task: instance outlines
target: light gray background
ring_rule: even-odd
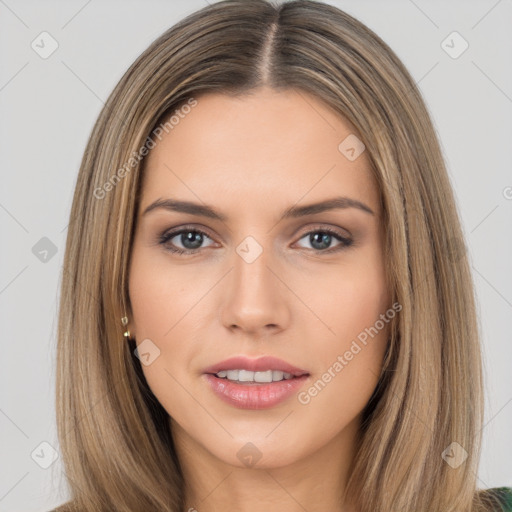
[[[128,66],[158,35],[186,15],[205,5],[205,0],[169,1],[42,1],[0,0],[0,131],[1,167],[0,215],[1,236],[0,295],[2,359],[0,407],[1,460],[0,471],[0,511],[45,511],[67,499],[60,459],[44,470],[31,458],[48,463],[49,449],[38,445],[45,440],[59,452],[55,426],[54,395],[56,320],[61,267],[72,193],[85,143],[103,103]],[[512,486],[512,339],[512,154],[509,147],[512,140],[512,4],[510,0],[449,1],[405,0],[365,1],[330,1],[374,29],[398,54],[418,82],[438,130],[462,217],[478,295],[486,371],[486,420],[479,480],[479,487]],[[48,59],[42,59],[30,46],[43,30],[49,32],[60,46]],[[455,30],[469,43],[469,48],[455,60],[445,52],[440,43]],[[31,250],[42,237],[50,238],[58,252],[43,263]]]

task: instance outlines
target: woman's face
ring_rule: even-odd
[[[321,449],[353,445],[362,413],[377,383],[387,341],[390,307],[383,260],[383,234],[378,192],[364,147],[355,137],[353,128],[316,98],[303,92],[262,90],[237,98],[219,94],[198,95],[196,105],[181,112],[148,155],[129,275],[129,288],[132,316],[128,325],[138,344],[143,371],[153,393],[171,417],[171,428],[177,443],[236,466],[277,467],[287,465]],[[230,364],[222,362],[234,357],[247,358]],[[281,360],[257,361],[265,355]],[[173,249],[190,251],[181,255]]]

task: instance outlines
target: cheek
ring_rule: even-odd
[[[201,281],[197,281],[197,276],[182,266],[177,265],[173,268],[163,254],[155,258],[154,251],[136,248],[133,253],[129,279],[130,301],[132,308],[134,330],[137,340],[148,337],[162,340],[171,336],[174,328],[200,300],[205,291]]]
[[[133,330],[139,351],[142,343],[157,354],[149,365],[142,364],[142,369],[148,384],[152,391],[168,412],[190,408],[190,397],[181,386],[190,379],[188,362],[196,356],[204,342],[195,332],[198,326],[206,322],[208,313],[205,309],[205,296],[216,280],[211,274],[203,276],[184,265],[172,265],[164,255],[155,256],[154,252],[140,247],[134,249],[130,271],[129,285]]]
[[[389,307],[389,296],[383,276],[374,270],[366,268],[351,270],[350,274],[339,276],[335,285],[330,283],[328,291],[330,300],[325,302],[326,315],[331,319],[332,328],[339,343],[342,343],[357,336],[366,329],[371,327]]]
[[[305,297],[305,301],[317,318],[314,322],[318,329],[323,329],[322,339],[331,340],[330,347],[335,346],[340,349],[366,329],[371,327],[390,306],[390,295],[387,286],[384,264],[382,260],[382,255],[379,247],[369,246],[362,250],[348,254],[340,264],[327,265],[313,276],[303,276],[297,283],[297,292],[301,297]]]
[[[311,283],[304,282],[301,293],[308,298],[308,304],[317,318],[314,322],[315,328],[308,333],[315,346],[312,365],[319,370],[314,376],[312,384],[299,398],[299,402],[313,409],[328,411],[334,425],[343,424],[362,410],[373,392],[378,380],[384,355],[387,347],[390,325],[397,312],[391,307],[381,252],[377,251],[359,252],[356,258],[345,265],[332,266],[324,275],[318,275],[315,288],[311,288]],[[332,407],[333,403],[339,404],[337,408]]]

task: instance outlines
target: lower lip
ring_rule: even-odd
[[[218,397],[227,403],[238,408],[245,409],[253,409],[257,410],[270,408],[284,401],[297,392],[308,378],[308,374],[303,376],[271,383],[256,383],[238,384],[223,378],[219,378],[211,374],[205,374],[205,378],[213,391]]]

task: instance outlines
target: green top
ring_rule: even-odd
[[[499,500],[502,506],[503,510],[502,512],[512,512],[512,488],[506,487],[495,488],[489,489],[489,492],[492,492]]]

